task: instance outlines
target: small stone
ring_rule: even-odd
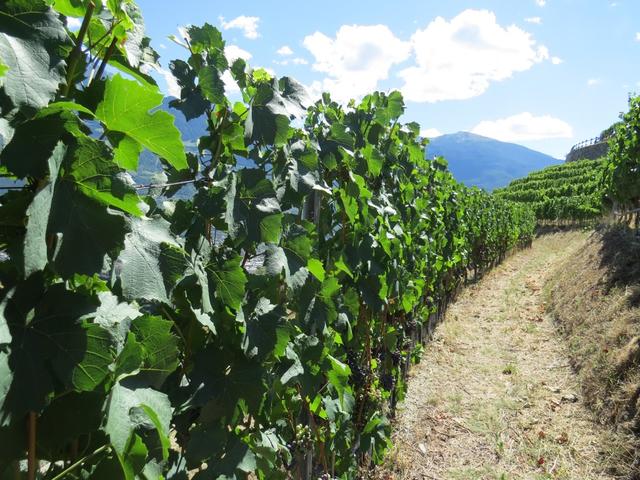
[[[574,403],[578,402],[578,398],[575,394],[571,393],[567,394],[565,394],[561,397],[561,401],[569,403]]]
[[[427,451],[426,447],[423,443],[419,443],[418,446],[419,449],[422,454],[426,456],[427,455]]]

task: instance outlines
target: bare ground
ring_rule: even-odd
[[[625,447],[615,434],[600,424],[583,404],[577,378],[570,366],[565,343],[545,310],[541,291],[550,268],[574,254],[586,242],[587,234],[573,232],[548,235],[535,241],[532,248],[517,252],[475,285],[468,286],[449,310],[444,323],[437,329],[434,340],[427,346],[420,364],[412,370],[407,397],[398,415],[395,427],[394,450],[382,471],[377,472],[377,478],[392,479],[605,479],[619,478],[614,472]]]

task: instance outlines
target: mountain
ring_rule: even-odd
[[[457,133],[444,135],[431,139],[427,149],[427,157],[443,156],[448,161],[450,169],[456,179],[470,186],[477,186],[490,191],[496,188],[505,186],[512,180],[525,176],[529,173],[561,162],[560,160],[517,144],[504,142],[466,132]]]

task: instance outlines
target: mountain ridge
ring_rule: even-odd
[[[532,171],[541,169],[551,165],[562,163],[561,160],[521,145],[497,140],[469,132],[460,132],[442,135],[429,140],[426,150],[427,158],[431,159],[437,156],[443,156],[448,162],[449,168],[457,180],[471,186],[476,186],[489,190],[505,186],[512,180],[525,176]]]

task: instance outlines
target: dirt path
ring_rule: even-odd
[[[552,267],[576,250],[586,237],[584,233],[568,233],[547,236],[535,241],[532,248],[516,253],[477,284],[467,288],[447,313],[446,321],[438,328],[433,342],[427,346],[422,362],[413,369],[409,383],[409,391],[395,425],[395,450],[388,463],[394,471],[384,474],[383,478],[406,479],[574,479],[578,480],[615,478],[607,474],[607,463],[616,440],[605,428],[600,426],[582,404],[576,378],[568,364],[565,347],[552,322],[544,313],[542,290],[546,276]]]

